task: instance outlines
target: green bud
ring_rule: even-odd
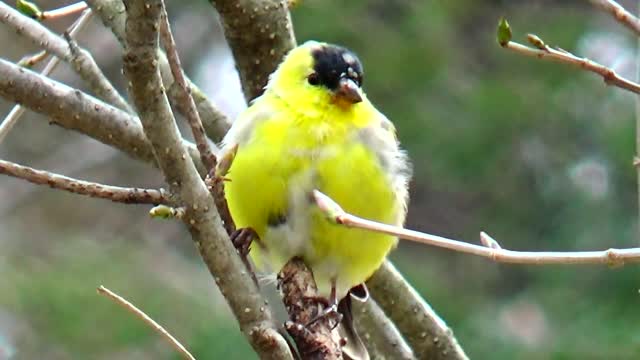
[[[16,8],[23,14],[31,18],[36,19],[40,19],[42,15],[42,12],[36,4],[25,0],[17,0],[16,3]]]
[[[546,50],[546,45],[543,41],[542,39],[541,39],[537,36],[533,34],[527,34],[527,41],[535,47],[541,50]]]
[[[512,32],[510,27],[508,23],[504,17],[501,17],[498,25],[497,32],[497,42],[503,47],[507,45],[508,43],[512,38]]]
[[[149,211],[149,215],[153,218],[166,219],[171,218],[175,216],[175,210],[171,207],[164,205],[159,205],[154,207]]]

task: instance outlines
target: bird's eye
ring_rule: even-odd
[[[315,85],[319,85],[320,81],[318,74],[314,72],[315,73],[312,73],[307,77],[308,83],[315,86]]]

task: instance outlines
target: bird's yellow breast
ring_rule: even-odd
[[[314,109],[312,113],[299,112],[276,98],[268,99],[272,111],[253,126],[244,143],[239,145],[237,154],[229,171],[226,191],[231,213],[238,227],[251,227],[256,230],[266,251],[257,246],[252,246],[252,255],[259,264],[265,255],[276,272],[293,256],[302,256],[313,271],[321,294],[328,295],[330,279],[337,276],[337,292],[341,297],[351,287],[364,281],[376,270],[397,241],[394,237],[336,225],[319,212],[310,195],[313,189],[318,189],[340,204],[346,211],[362,217],[387,223],[395,223],[403,209],[391,185],[390,176],[380,162],[376,152],[360,140],[359,133],[377,114],[370,104],[359,104],[346,111],[334,106],[324,110],[316,106],[303,108]],[[261,104],[253,104],[258,110]]]

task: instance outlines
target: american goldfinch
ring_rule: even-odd
[[[406,154],[400,149],[392,123],[370,103],[362,89],[363,68],[356,54],[342,47],[310,40],[291,51],[271,76],[263,95],[253,101],[247,110],[240,115],[223,141],[223,151],[237,151],[227,174],[226,193],[230,212],[238,228],[253,228],[259,237],[261,246],[252,246],[250,254],[260,269],[267,265],[276,273],[293,257],[301,257],[313,272],[320,295],[334,302],[346,296],[351,288],[365,282],[382,263],[387,255],[399,241],[393,236],[345,227],[334,223],[321,213],[313,200],[312,191],[316,189],[329,196],[348,212],[364,218],[401,226],[406,214],[410,168]]]

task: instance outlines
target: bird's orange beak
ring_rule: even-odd
[[[352,104],[358,103],[362,101],[362,96],[359,89],[358,85],[351,79],[347,78],[342,78],[339,83],[339,87],[335,93],[337,97],[348,102]]]

